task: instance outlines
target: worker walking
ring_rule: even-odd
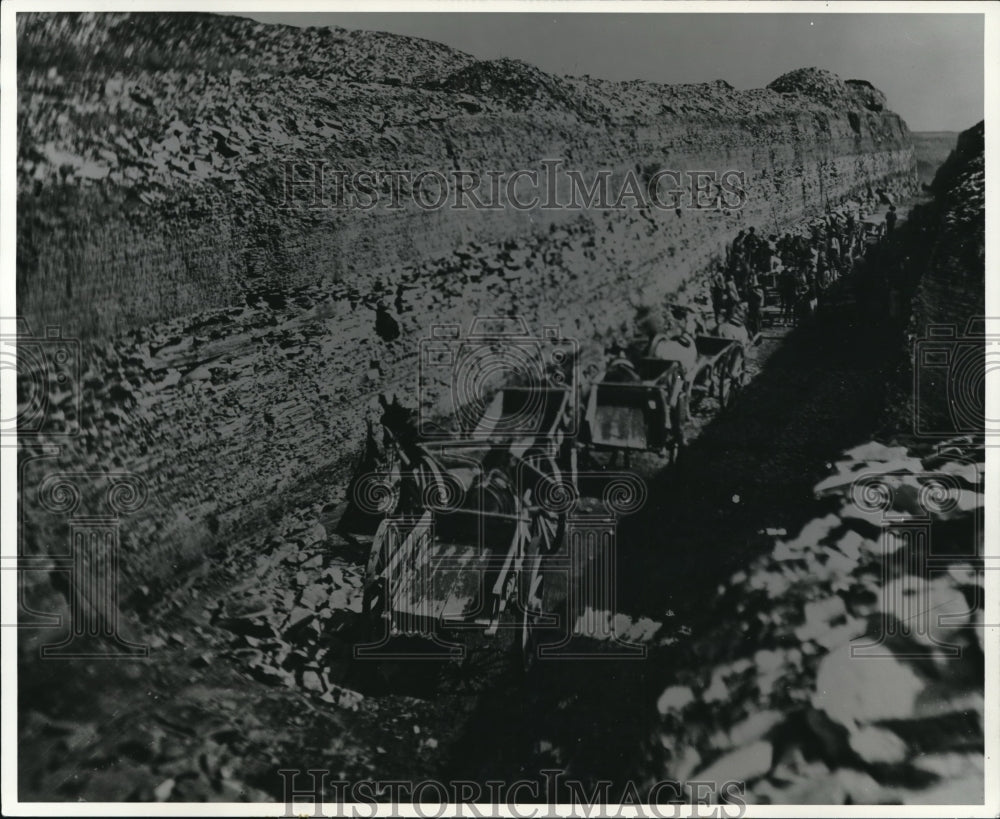
[[[886,213],[885,220],[886,236],[892,235],[897,219],[896,209],[895,205],[890,205],[888,212]]]
[[[764,291],[760,284],[758,277],[754,276],[749,283],[747,294],[748,318],[748,331],[753,339],[761,332],[762,326],[762,310],[764,299]]]
[[[650,347],[650,357],[679,362],[681,373],[672,382],[668,399],[671,428],[675,440],[678,446],[684,446],[686,442],[684,426],[688,411],[686,398],[689,380],[694,377],[697,365],[697,351],[694,337],[687,326],[675,323],[666,332],[655,337]]]

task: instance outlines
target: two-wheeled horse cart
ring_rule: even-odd
[[[626,459],[631,452],[655,452],[674,459],[683,441],[682,425],[690,419],[691,410],[706,397],[715,397],[722,408],[727,406],[744,382],[745,349],[738,340],[700,334],[694,340],[697,357],[693,368],[686,374],[680,361],[650,355],[634,361],[626,357],[618,357],[609,362],[602,378],[591,388],[585,418],[583,444],[594,451],[625,452]],[[649,352],[654,354],[665,339],[659,335],[650,343]]]
[[[560,502],[566,490],[565,481],[574,481],[575,459],[572,444],[575,406],[569,388],[511,387],[499,391],[473,433],[451,440],[419,440],[413,425],[398,412],[388,411],[382,417],[388,468],[354,477],[350,501],[382,516],[371,542],[365,577],[363,610],[382,635],[382,645],[399,636],[418,636],[453,654],[462,649],[444,641],[440,635],[473,628],[494,636],[500,629],[519,629],[522,652],[529,652],[532,628],[549,622],[543,613],[544,558],[559,549],[566,520]],[[505,419],[518,418],[523,429],[511,431]]]

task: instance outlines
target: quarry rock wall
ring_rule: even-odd
[[[48,433],[32,440],[60,443],[60,454],[28,468],[29,480],[59,466],[132,470],[149,483],[149,502],[130,522],[128,569],[143,578],[162,577],[296,498],[336,499],[346,466],[361,444],[367,408],[379,392],[394,392],[409,405],[417,403],[416,366],[419,342],[436,322],[467,326],[475,315],[521,315],[532,333],[551,323],[583,345],[600,343],[621,330],[639,301],[692,297],[694,283],[740,228],[777,233],[850,199],[865,200],[878,188],[902,195],[916,184],[909,130],[876,89],[814,69],[791,72],[764,89],[737,91],[721,81],[688,87],[553,77],[515,60],[483,62],[431,42],[339,30],[295,29],[209,15],[18,15],[18,310],[36,334],[53,324],[82,345],[80,379],[50,400]],[[326,173],[397,169],[512,173],[556,158],[590,182],[601,169],[612,172],[612,188],[632,170],[643,180],[660,170],[741,172],[746,196],[739,207],[496,209],[421,208],[406,196],[400,209],[315,207],[308,185],[285,186],[290,161],[300,172],[324,161]],[[374,307],[380,300],[397,316],[400,336],[387,341],[376,332]],[[26,524],[36,539],[66,521],[37,519]]]

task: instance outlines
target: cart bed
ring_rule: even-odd
[[[590,419],[591,444],[600,447],[635,450],[657,449],[664,445],[664,430],[667,410],[664,395],[660,388],[649,384],[595,384]]]
[[[505,555],[501,552],[485,550],[467,544],[440,540],[438,532],[427,527],[423,521],[414,526],[393,531],[388,540],[392,558],[383,575],[390,582],[384,614],[390,621],[395,632],[426,634],[437,624],[489,618],[489,593],[503,564]]]

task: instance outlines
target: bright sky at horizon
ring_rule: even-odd
[[[593,76],[613,80],[643,79],[667,83],[705,82],[721,78],[739,89],[762,87],[789,70],[812,66],[828,69],[843,78],[867,79],[887,95],[889,107],[901,115],[913,131],[962,131],[984,118],[984,19],[982,14],[791,14],[670,14],[430,13],[310,13],[241,14],[267,22],[306,26],[330,26],[391,32],[441,42],[482,59],[510,57],[527,61],[550,73]]]

